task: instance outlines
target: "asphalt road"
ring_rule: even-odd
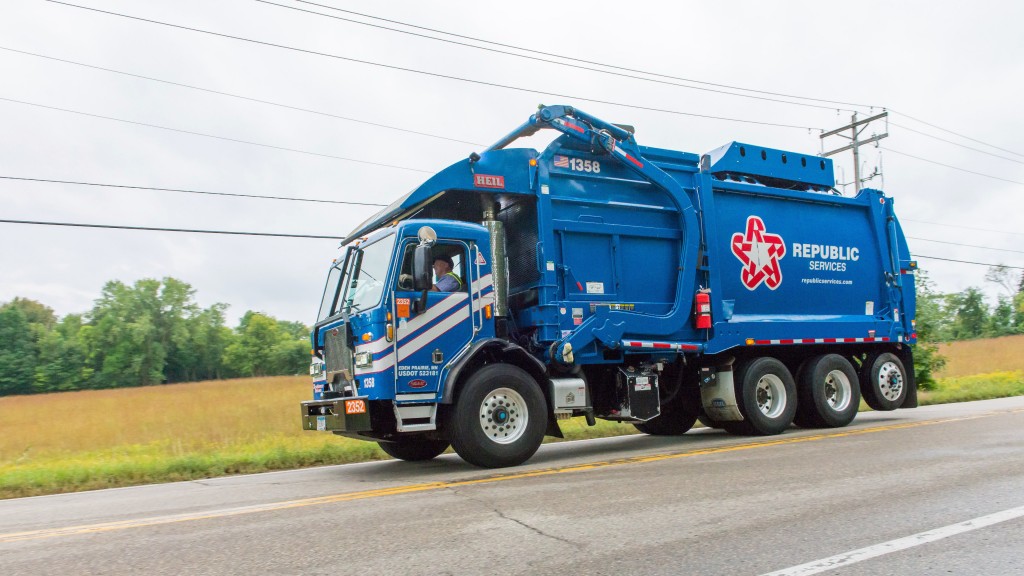
[[[772,572],[852,575],[911,574],[1024,574],[1024,397],[860,415],[852,426],[837,430],[792,430],[773,438],[738,438],[713,430],[697,430],[677,439],[635,436],[547,445],[525,466],[498,471],[479,470],[448,454],[428,463],[378,462],[72,494],[0,501],[0,574],[488,574],[699,574],[758,575]]]

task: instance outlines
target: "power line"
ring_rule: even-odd
[[[218,196],[289,201],[377,207],[384,207],[388,204],[348,201],[278,196],[271,196],[235,193],[204,191],[185,189],[155,187],[119,184],[20,177],[0,175],[0,179],[9,180],[60,184],[131,189]],[[977,245],[959,243],[911,236],[905,238],[912,240],[938,243],[975,248],[1020,253],[1024,253],[1024,251]],[[924,222],[924,223],[980,230],[984,229],[944,224],[932,222]],[[909,219],[900,219],[904,221],[923,222]],[[1023,234],[1012,232],[1003,232],[1010,234]]]
[[[946,241],[915,237],[907,236],[907,239],[951,245],[974,248],[1008,252],[1019,253],[1024,254],[1024,251],[986,246],[959,243]]]
[[[1020,164],[1024,164],[1024,161],[1011,158],[966,145],[936,136],[891,122],[889,122],[889,125],[933,139],[987,155],[997,158]]]
[[[162,79],[84,63],[6,47],[0,45],[0,50],[4,50],[17,53],[93,69],[171,85],[254,102],[317,115],[398,131],[450,141],[484,147],[486,144],[467,141],[431,133],[413,130],[375,122],[300,107],[256,98]]]
[[[889,108],[889,112],[903,116],[909,119],[939,130],[968,140],[977,143],[982,144],[1001,151],[1010,153],[1019,156],[1024,157],[1024,154],[988,143],[959,133],[928,122]]]
[[[296,238],[309,239],[319,239],[344,240],[344,237],[331,236],[252,232],[215,230],[168,228],[162,227],[147,227],[63,222],[0,219],[0,223],[31,225],[53,226],[144,231],[215,234],[250,236]],[[1024,271],[1024,267],[1012,266],[971,261],[953,259],[923,255],[915,255],[919,258],[993,267],[998,266],[1011,269],[1020,269]]]
[[[703,85],[768,95],[827,103],[866,108],[877,108],[877,106],[816,98],[747,88],[686,78],[615,65],[532,49],[461,34],[441,30],[376,16],[303,0],[293,0],[301,3],[320,7],[371,19],[400,25],[426,31],[521,51],[619,70]],[[371,24],[350,20],[346,21],[372,26]],[[449,40],[425,36],[436,40],[450,42]],[[410,33],[402,30],[393,30],[397,32]],[[486,49],[486,48],[469,45],[475,48]]]
[[[426,71],[354,58],[237,36],[119,13],[69,3],[56,0],[44,0],[51,3],[125,18],[225,38],[297,52],[393,70],[487,86],[522,92],[623,107],[633,109],[691,117],[804,130],[820,130],[820,128],[701,114],[610,101],[521,87]]]
[[[85,112],[1,97],[0,101],[4,101],[85,116],[164,130],[209,138],[298,153],[376,166],[423,173],[434,173],[430,171],[402,166],[344,157],[262,143],[215,135],[128,120]]]
[[[313,239],[343,240],[345,237],[329,236],[273,233],[214,230],[167,228],[159,227],[147,227],[63,222],[0,219],[0,223],[52,226],[75,227],[143,231],[175,232],[186,233],[216,234],[250,236],[275,237]]]
[[[59,180],[9,176],[0,176],[0,179],[48,183],[131,189],[194,194],[262,199],[305,202],[380,207],[388,206],[387,204],[369,203],[360,202],[275,196],[269,196],[235,193],[203,191],[183,189],[165,188],[91,182]]]
[[[830,110],[838,110],[835,106],[797,102],[748,94],[740,94],[724,90],[695,86],[607,70],[574,64],[523,54],[441,38],[409,31],[314,11],[264,0],[253,0],[257,2],[295,11],[412,36],[495,53],[567,67],[577,70],[585,70],[603,74],[689,89],[786,104]],[[311,2],[302,2],[324,8],[340,10],[345,13],[349,11]],[[475,41],[496,44],[485,40],[475,39]],[[420,28],[403,22],[402,25]],[[376,19],[376,17],[360,14],[362,16]],[[802,98],[797,96],[786,96],[792,98]],[[524,51],[530,51],[522,48],[515,48]],[[608,66],[604,64],[597,64],[601,66]],[[450,34],[446,32],[439,33]],[[684,81],[695,82],[691,80]]]
[[[752,89],[685,78],[632,68],[617,66],[605,63],[536,50],[455,33],[380,17],[305,0],[293,0],[300,3],[306,4],[380,21],[396,24],[412,28],[521,51],[619,70],[722,88],[775,96],[864,108],[883,108],[879,106],[816,98]],[[1024,154],[996,146],[925,121],[890,108],[885,108],[894,113],[928,126],[989,147],[1023,157]],[[408,34],[412,33],[348,19],[342,19],[354,23],[382,28]],[[963,145],[919,132],[921,134],[959,146]],[[445,39],[422,36],[440,41],[452,42]],[[274,4],[265,0],[254,0],[263,3]],[[472,47],[486,50],[487,48],[469,45]],[[282,7],[298,10],[299,9],[275,4]],[[804,105],[799,103],[789,102],[793,104]],[[903,127],[911,131],[915,130]],[[320,13],[309,11],[314,14]]]
[[[1009,266],[1001,264],[995,264],[972,261],[961,260],[930,256],[920,255],[916,255],[915,258],[920,258],[966,264],[979,265],[991,267],[1000,266],[1004,268],[1024,270],[1024,267],[1018,266]]]
[[[908,222],[913,222],[948,227],[964,229],[978,231],[998,233],[1024,236],[1024,232],[1014,232],[984,228],[943,223],[930,221],[918,220],[907,218],[900,218],[901,221]]]
[[[883,150],[925,162],[972,174],[988,178],[1019,185],[1024,185],[1024,182],[999,177],[943,163],[895,150],[887,147],[881,146]]]

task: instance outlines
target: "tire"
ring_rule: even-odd
[[[377,443],[383,451],[394,458],[406,461],[422,461],[431,460],[445,451],[449,445],[448,439],[440,439],[423,436],[410,436],[408,437],[400,437],[394,441]]]
[[[883,353],[873,357],[868,357],[865,361],[860,377],[861,392],[866,403],[872,408],[879,411],[890,411],[901,407],[907,396],[907,379],[904,365],[898,357],[890,353]]]
[[[699,412],[698,417],[698,421],[706,427],[714,429],[722,429],[722,423],[710,417],[702,408]]]
[[[813,358],[803,364],[798,376],[797,385],[797,410],[795,422],[802,427],[842,427],[848,425],[856,416],[860,402],[860,385],[858,375],[852,364],[845,358],[836,354],[828,354]]]
[[[730,433],[745,435],[776,435],[781,433],[793,423],[797,407],[797,395],[795,382],[787,367],[780,361],[770,357],[761,357],[745,363],[737,371],[735,383],[738,408],[744,417],[743,421],[721,423],[723,428]]]
[[[633,424],[636,429],[645,434],[657,436],[676,436],[684,434],[692,428],[696,422],[698,416],[695,412],[683,410],[680,407],[664,409],[660,415],[646,422]]]
[[[518,465],[529,459],[538,449],[543,439],[548,417],[546,400],[535,380],[520,368],[505,364],[492,364],[483,367],[470,377],[460,391],[450,423],[450,441],[456,452],[466,461],[479,467],[494,468]]]

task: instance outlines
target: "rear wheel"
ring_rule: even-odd
[[[543,439],[547,418],[546,401],[536,382],[523,369],[505,364],[493,364],[481,368],[467,380],[458,397],[451,420],[451,443],[457,453],[466,461],[477,466],[492,468],[518,465],[530,458],[538,449]]]
[[[394,441],[377,443],[383,451],[394,458],[407,461],[420,461],[431,460],[445,451],[449,445],[447,439],[432,438],[424,436],[413,436],[409,437],[399,437]]]
[[[835,354],[828,354],[811,359],[802,366],[798,376],[798,401],[796,423],[804,427],[840,427],[848,425],[855,418],[860,402],[860,387],[857,374],[851,363],[842,356]]]
[[[861,390],[865,401],[871,408],[881,411],[890,411],[899,408],[907,397],[907,380],[904,365],[898,357],[890,353],[883,353],[873,357],[868,357],[865,362],[860,376]]]
[[[737,371],[735,384],[738,407],[744,417],[744,421],[732,422],[722,422],[722,427],[731,433],[750,435],[774,435],[783,432],[793,421],[796,411],[796,386],[792,376],[784,364],[778,360],[768,357],[761,357],[745,363]]]

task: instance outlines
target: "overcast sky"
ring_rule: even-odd
[[[820,153],[819,131],[849,123],[849,105],[801,106],[672,86],[558,65],[444,43],[247,0],[70,0],[84,6],[333,55],[523,88],[519,91],[412,73],[188,31],[36,0],[3,0],[0,20],[0,98],[310,152],[319,156],[153,128],[0,100],[0,176],[64,180],[274,196],[388,203],[418,185],[432,173],[488,145],[525,120],[539,104],[570,104],[606,120],[634,125],[639,143],[701,153],[733,140],[802,152]],[[996,251],[910,239],[912,254],[1024,266],[1024,164],[1022,3],[888,2],[827,3],[823,2],[365,2],[318,0],[321,4],[515,46],[704,82],[861,105],[862,114],[895,109],[882,147],[1003,179],[977,176],[875,148],[863,151],[868,173],[882,160],[885,192],[894,197],[907,236],[1003,249]],[[313,322],[327,266],[337,253],[338,241],[51,227],[0,223],[0,303],[19,296],[40,300],[62,314],[88,311],[106,281],[173,276],[194,286],[200,305],[228,302],[230,322],[249,309],[308,323]],[[343,236],[377,209],[368,207],[52,184],[0,179],[0,219]],[[26,55],[12,49],[465,141],[458,142],[298,111]],[[983,285],[984,267],[920,259],[943,292]],[[592,102],[583,98],[689,113],[816,128],[812,130],[701,118]],[[272,0],[280,4],[407,30],[416,30],[288,0]],[[852,158],[839,156],[836,176],[852,180]],[[917,134],[909,128],[991,153],[985,154]],[[906,114],[979,141],[971,141],[914,121]],[[864,134],[886,130],[879,123]]]

